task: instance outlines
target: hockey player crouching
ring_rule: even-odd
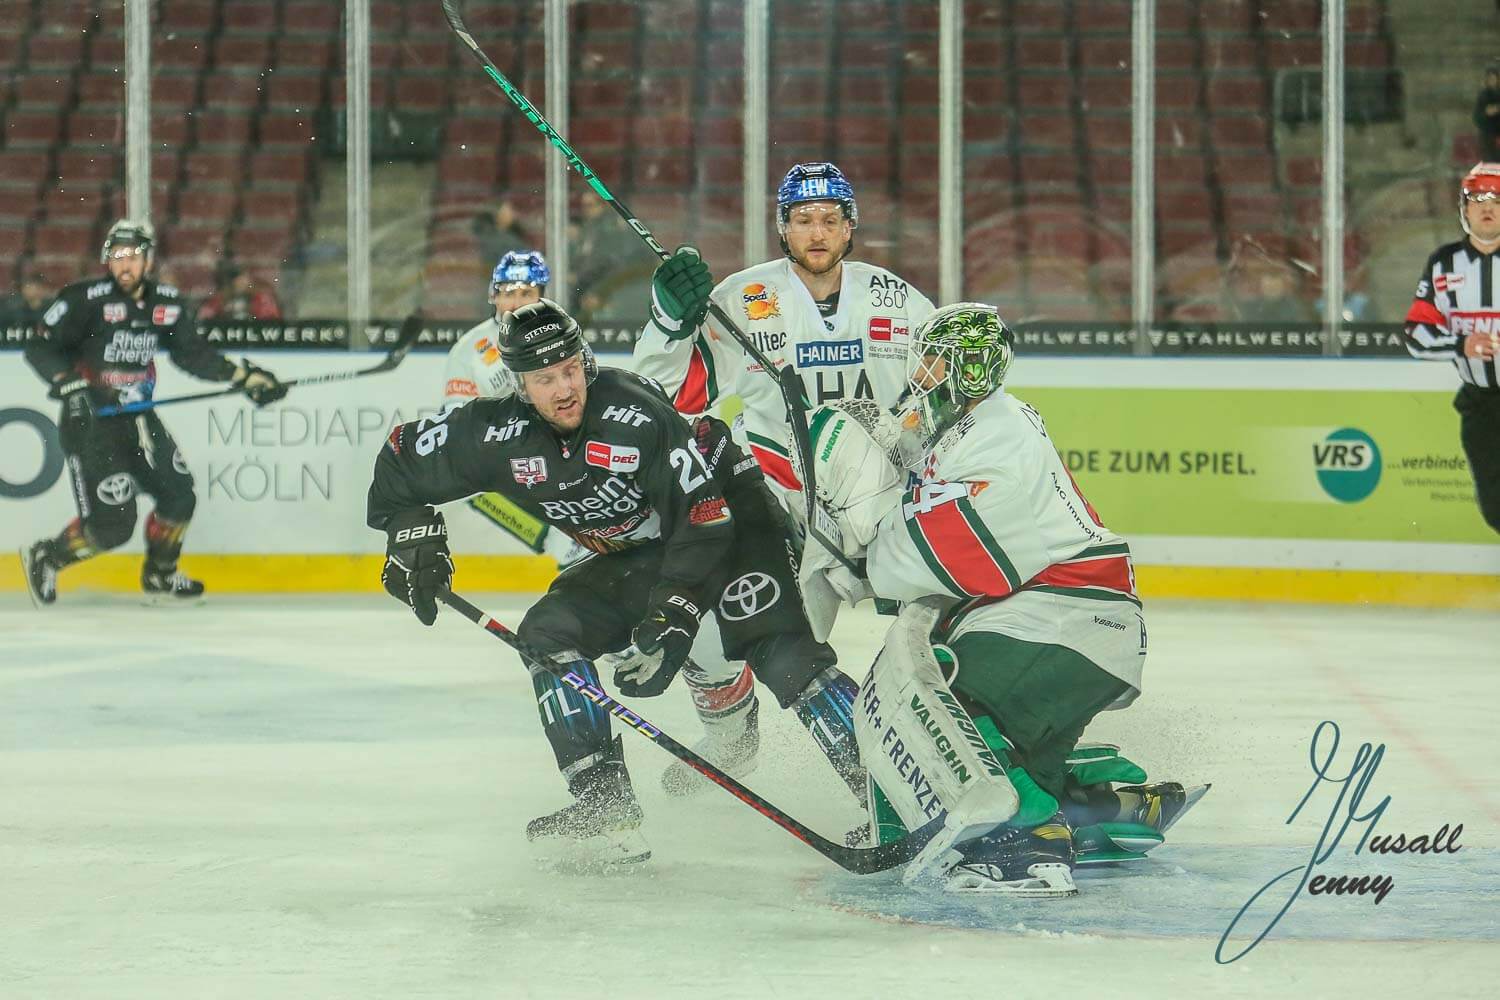
[[[442,515],[430,506],[493,490],[598,554],[564,571],[524,617],[519,637],[598,686],[594,660],[619,650],[614,685],[623,695],[659,695],[686,661],[704,609],[719,607],[722,594],[736,587],[735,615],[718,614],[725,657],[749,660],[761,681],[810,728],[851,790],[865,788],[849,719],[855,684],[835,668],[833,650],[813,639],[796,590],[795,572],[784,544],[785,523],[756,463],[741,453],[719,420],[685,421],[653,381],[630,372],[597,366],[577,323],[556,304],[543,298],[501,318],[498,349],[517,390],[504,398],[481,398],[433,418],[398,426],[380,451],[368,499],[368,524],[388,533],[383,585],[430,626],[436,617],[435,589],[448,587],[453,573]],[[592,866],[640,861],[650,857],[619,739],[611,737],[610,716],[544,671],[532,669],[542,726],[575,802],[527,824],[527,838],[560,861]]]
[[[947,810],[945,829],[908,871],[909,877],[939,875],[948,888],[1043,896],[1072,894],[1076,844],[1062,806],[1076,806],[1066,774],[1076,742],[1097,712],[1128,706],[1139,693],[1146,650],[1146,629],[1127,543],[1105,526],[1068,474],[1037,411],[1002,389],[1012,357],[1012,336],[992,306],[962,303],[940,308],[914,331],[908,351],[909,406],[898,419],[866,401],[843,401],[814,411],[811,424],[816,492],[839,526],[845,555],[866,560],[868,585],[838,565],[819,544],[807,544],[801,573],[815,634],[826,633],[838,601],[873,595],[906,602],[861,690],[855,729],[877,795],[872,814],[882,834],[916,827]],[[1207,789],[1166,783],[1113,790],[1096,783],[1087,806],[1120,846],[1145,848]]]

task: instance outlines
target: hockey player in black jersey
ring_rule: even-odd
[[[388,534],[383,584],[427,625],[436,619],[435,589],[448,587],[453,571],[442,515],[431,506],[494,490],[597,553],[563,572],[524,617],[518,635],[598,685],[594,659],[617,652],[614,685],[625,695],[659,695],[685,663],[704,611],[715,610],[727,659],[745,659],[784,708],[793,708],[856,796],[865,790],[852,733],[853,682],[835,667],[832,649],[813,640],[796,586],[784,518],[757,465],[732,442],[725,424],[709,417],[688,423],[654,381],[624,370],[597,367],[575,320],[545,298],[503,316],[499,333],[501,355],[516,384],[513,396],[477,399],[445,414],[398,426],[380,452],[369,493],[368,524]],[[610,716],[543,671],[532,669],[541,722],[575,803],[529,823],[526,836],[560,859],[593,865],[644,860],[649,854],[618,737],[611,739]]]
[[[67,285],[44,312],[38,336],[26,343],[25,358],[49,386],[49,395],[61,402],[60,435],[79,515],[57,537],[40,540],[21,553],[32,599],[44,605],[55,601],[58,570],[127,542],[135,526],[137,492],[153,497],[156,507],[145,519],[146,556],[141,579],[146,594],[168,598],[197,598],[205,588],[177,570],[183,537],[195,507],[193,480],[175,443],[155,411],[97,418],[96,408],[150,399],[155,383],[155,354],[163,346],[181,369],[208,381],[232,381],[258,406],[284,397],[286,389],[272,374],[246,361],[235,365],[197,336],[190,310],[176,288],[151,279],[155,236],[150,224],[121,219],[109,229],[100,255],[108,275]]]

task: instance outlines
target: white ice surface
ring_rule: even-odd
[[[563,804],[564,792],[537,724],[528,677],[508,649],[451,612],[429,631],[387,598],[219,598],[194,609],[149,610],[124,597],[68,595],[49,613],[35,613],[20,595],[0,595],[0,998],[18,998],[893,997],[1491,996],[1500,923],[1500,795],[1496,792],[1494,717],[1500,683],[1494,614],[1155,603],[1145,693],[1133,709],[1099,718],[1088,736],[1119,742],[1157,778],[1212,781],[1215,789],[1138,870],[1080,873],[1080,897],[1050,902],[978,901],[902,891],[895,876],[848,876],[719,789],[687,801],[667,800],[656,782],[669,757],[629,732],[624,737],[655,857],[639,874],[609,878],[551,875],[532,866],[521,831],[527,819]],[[1290,826],[1285,820],[1311,781],[1307,745],[1320,719],[1341,724],[1343,769],[1363,740],[1386,746],[1363,806],[1392,797],[1378,831],[1415,834],[1462,822],[1461,852],[1439,857],[1352,857],[1357,826],[1318,873],[1393,873],[1386,900],[1302,896],[1265,942],[1236,964],[1215,964],[1214,946],[1237,909],[1271,877],[1305,862],[1334,798],[1321,790]],[[763,765],[746,783],[833,839],[861,817],[794,721],[765,694]],[[842,619],[834,637],[847,671],[862,676],[886,622],[863,610]],[[683,688],[635,708],[685,743],[700,732]],[[508,624],[518,624],[524,600],[469,595]]]

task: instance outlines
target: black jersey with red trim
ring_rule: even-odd
[[[66,285],[44,312],[37,336],[27,342],[24,352],[27,361],[49,384],[63,376],[82,375],[91,384],[96,403],[130,402],[150,398],[155,380],[155,356],[164,347],[177,367],[208,381],[228,381],[233,375],[236,366],[199,336],[190,309],[176,287],[145,279],[140,297],[123,292],[111,276]]]
[[[742,477],[761,478],[755,463],[738,452],[723,422],[711,421],[701,438],[653,380],[620,369],[600,368],[587,393],[582,422],[574,433],[561,436],[519,397],[481,398],[438,415],[395,427],[380,451],[368,497],[368,524],[382,530],[395,513],[448,502],[485,492],[497,492],[595,552],[606,553],[649,545],[666,546],[660,581],[696,591],[726,557],[735,538],[731,504]]]
[[[1405,320],[1406,347],[1414,357],[1429,360],[1452,360],[1462,381],[1486,389],[1500,388],[1494,361],[1465,357],[1464,343],[1468,336],[1500,335],[1500,300],[1497,296],[1497,254],[1479,251],[1466,239],[1441,246],[1428,258],[1417,284],[1414,299]]]

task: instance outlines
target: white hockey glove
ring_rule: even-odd
[[[837,526],[844,555],[858,558],[873,539],[880,520],[899,505],[904,477],[892,462],[886,450],[864,425],[844,408],[831,405],[816,408],[809,419],[815,493]],[[796,468],[797,475],[806,482],[802,469]],[[792,446],[791,454],[796,457],[799,451]]]
[[[799,584],[812,633],[818,642],[826,642],[841,606],[846,603],[852,605],[875,595],[867,581],[851,572],[831,553],[821,543],[809,542],[804,549],[799,569]]]

